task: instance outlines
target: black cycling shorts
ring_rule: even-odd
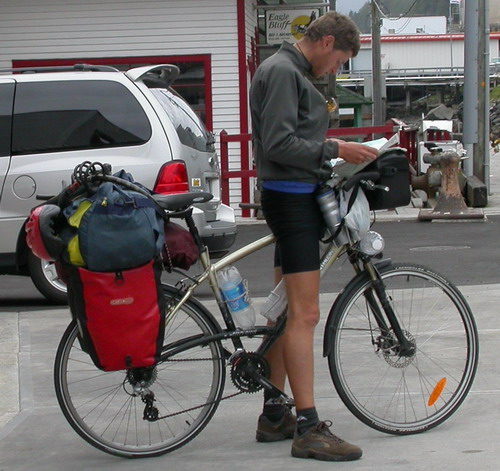
[[[303,272],[319,270],[320,259],[319,254],[319,241],[324,231],[323,216],[313,193],[303,194],[287,193],[263,189],[261,195],[261,205],[266,221],[277,240],[275,251],[274,267],[281,267],[283,274]]]

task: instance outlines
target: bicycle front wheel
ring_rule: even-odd
[[[150,368],[141,368],[112,372],[105,372],[96,368],[87,354],[80,349],[77,324],[73,321],[63,335],[55,358],[55,388],[60,407],[71,426],[80,436],[96,448],[111,454],[129,458],[156,456],[175,450],[194,438],[207,424],[217,408],[223,391],[225,378],[225,365],[221,342],[213,342],[192,348]],[[170,345],[196,335],[210,335],[218,332],[217,325],[209,313],[196,303],[190,301],[166,324],[164,345]],[[154,393],[154,402],[146,403],[144,391]],[[145,419],[147,410],[150,420]]]
[[[351,412],[364,423],[380,431],[399,435],[423,432],[440,424],[453,414],[465,398],[473,382],[478,363],[478,334],[472,313],[467,303],[457,288],[444,278],[426,267],[410,264],[395,264],[382,268],[380,272],[387,295],[405,336],[416,349],[410,356],[399,355],[397,340],[393,332],[383,333],[376,322],[366,297],[369,292],[377,298],[367,274],[363,273],[352,280],[333,306],[326,332],[332,334],[328,359],[331,376],[339,396]]]

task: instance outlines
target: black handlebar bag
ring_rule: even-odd
[[[115,371],[124,369],[153,366],[159,359],[164,338],[165,318],[165,301],[161,288],[161,262],[155,259],[137,268],[107,272],[97,272],[65,263],[62,269],[63,279],[67,282],[69,304],[72,315],[76,320],[79,328],[79,341],[83,350],[88,353],[96,366],[104,371]]]
[[[369,171],[378,171],[380,175],[380,179],[374,182],[378,185],[386,186],[390,191],[379,189],[365,192],[371,210],[376,210],[389,209],[409,205],[411,198],[409,164],[405,151],[400,148],[389,148],[376,159],[364,168],[362,172]]]

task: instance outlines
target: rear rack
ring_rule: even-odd
[[[15,73],[37,73],[50,72],[73,71],[88,71],[92,72],[96,71],[103,72],[119,72],[119,70],[113,67],[104,65],[99,65],[85,64],[75,64],[71,66],[51,66],[29,67],[14,68],[4,69],[0,69],[0,74]]]

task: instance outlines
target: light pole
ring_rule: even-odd
[[[381,67],[381,48],[380,25],[380,16],[379,7],[375,0],[371,0],[372,32],[372,88],[373,110],[373,124],[375,126],[384,124],[383,108],[382,103]]]

